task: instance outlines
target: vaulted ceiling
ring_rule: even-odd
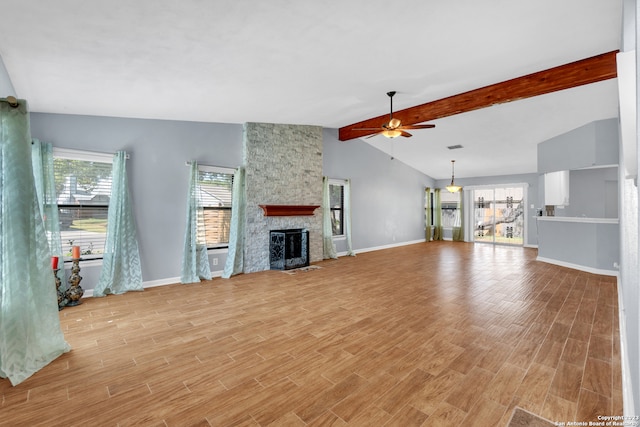
[[[263,122],[319,125],[337,129],[389,112],[387,92],[395,89],[394,109],[400,110],[619,49],[622,30],[622,0],[502,0],[476,1],[401,0],[393,2],[374,0],[272,0],[265,2],[246,0],[152,0],[89,2],[80,0],[26,1],[0,0],[0,53],[18,95],[28,100],[32,111],[57,113],[234,123]],[[616,78],[432,120],[436,128],[412,132],[414,137],[390,139],[378,136],[363,141],[439,180],[450,176],[450,159],[456,159],[456,177],[497,175],[536,172],[536,144],[594,120],[618,116]],[[463,145],[462,149],[449,151],[450,145]]]

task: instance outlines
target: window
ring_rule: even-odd
[[[54,148],[53,152],[54,162],[54,176],[60,225],[62,249],[65,256],[71,257],[71,246],[80,246],[82,259],[101,259],[103,254],[106,235],[109,202],[111,194],[112,174],[112,154],[106,154]]]
[[[234,170],[232,169],[200,165],[198,167],[199,172],[198,177],[200,194],[198,195],[200,204],[203,208],[203,214],[198,228],[199,232],[198,241],[205,241],[208,249],[217,248],[224,248],[228,247],[231,220],[232,198],[232,193]]]
[[[432,227],[435,223],[434,222],[434,194],[429,187],[425,193],[425,218]]]
[[[329,196],[332,227],[332,236],[342,236],[345,234],[344,225],[344,181],[330,180],[329,187]]]
[[[440,195],[441,201],[441,224],[443,228],[461,227],[460,208],[460,192],[452,193],[448,191],[441,191]]]

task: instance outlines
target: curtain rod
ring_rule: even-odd
[[[84,150],[64,148],[55,146],[52,146],[54,156],[71,159],[78,159],[90,161],[97,161],[110,162],[116,153],[100,152]],[[125,157],[128,161],[130,158],[130,154],[125,151]],[[95,158],[99,159],[101,160],[96,160]]]
[[[234,173],[236,169],[234,168],[227,167],[223,166],[220,166],[206,165],[198,163],[198,166],[204,169],[206,169],[210,171],[233,174]],[[190,167],[193,162],[194,161],[185,161],[185,165]]]

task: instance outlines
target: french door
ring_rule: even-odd
[[[481,188],[473,190],[474,194],[474,242],[484,242],[497,244],[520,245],[524,244],[525,223],[524,218],[525,190],[524,186],[513,185],[501,187]]]

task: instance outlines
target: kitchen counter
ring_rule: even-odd
[[[614,224],[618,224],[619,222],[618,218],[600,218],[578,217],[572,217],[550,216],[541,216],[537,217],[538,221],[549,221],[566,222],[589,223]]]

